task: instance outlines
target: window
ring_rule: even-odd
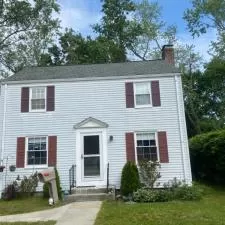
[[[27,138],[27,165],[46,165],[47,163],[47,137],[31,137]]]
[[[46,88],[44,87],[32,87],[31,90],[31,99],[30,97],[31,101],[31,111],[40,111],[45,110],[46,106]]]
[[[157,152],[157,148],[156,137],[155,133],[137,133],[136,136],[136,147],[137,159],[138,161],[143,160],[149,160],[154,161],[158,160]]]
[[[150,82],[137,82],[139,83],[135,83],[135,105],[138,106],[147,106],[151,105],[151,96],[150,92],[151,94]]]

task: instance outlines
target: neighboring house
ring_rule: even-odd
[[[34,171],[56,166],[59,172],[63,189],[69,190],[69,169],[75,164],[75,177],[76,186],[92,186],[101,187],[107,185],[107,165],[109,165],[109,183],[119,188],[122,169],[127,160],[137,162],[142,159],[157,160],[161,162],[161,184],[176,177],[190,184],[192,180],[191,175],[182,88],[181,77],[179,72],[174,65],[173,47],[168,45],[163,47],[163,59],[150,61],[103,64],[45,67],[36,67],[26,68],[2,82],[0,100],[0,148],[2,164],[5,164],[8,156],[8,165],[16,165],[16,172],[7,172],[7,182],[14,180],[17,176],[30,175]],[[4,186],[4,173],[0,173],[0,189]]]

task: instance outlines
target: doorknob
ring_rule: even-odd
[[[82,160],[84,157],[82,153],[81,156]]]

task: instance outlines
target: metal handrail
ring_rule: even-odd
[[[109,161],[107,164],[107,194],[109,191]]]
[[[69,176],[70,190],[70,194],[72,194],[72,188],[75,187],[75,169],[76,165],[72,165],[70,169],[69,170]]]

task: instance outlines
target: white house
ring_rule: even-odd
[[[159,160],[161,164],[161,184],[176,177],[188,183],[192,182],[185,119],[181,77],[179,71],[174,65],[173,47],[168,45],[163,47],[163,59],[150,61],[84,65],[44,67],[35,67],[27,68],[1,82],[0,107],[0,150],[1,164],[8,166],[0,175],[0,190],[5,186],[5,177],[7,184],[18,176],[29,175],[34,171],[56,166],[59,172],[63,189],[68,190],[70,186],[69,177],[69,171],[73,164],[76,171],[73,178],[76,186],[92,186],[101,187],[107,185],[107,178],[110,184],[120,187],[121,171],[127,160],[138,162],[141,159]],[[11,173],[8,169],[9,165],[16,165],[16,171]]]

